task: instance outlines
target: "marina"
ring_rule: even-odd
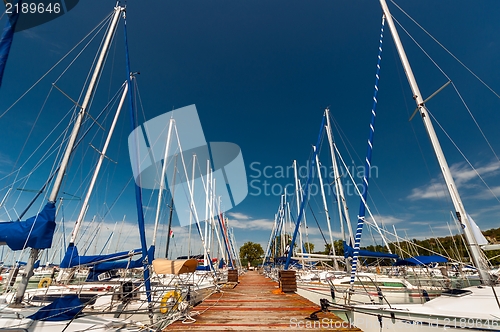
[[[497,129],[500,99],[495,60],[500,59],[499,22],[500,4],[478,4],[472,36],[466,37],[464,16],[469,17],[468,2],[450,6],[442,3],[380,0],[364,4],[276,0],[271,2],[159,2],[153,6],[118,0],[102,1],[92,9],[85,1],[65,0],[56,6],[25,0],[6,0],[0,48],[0,211],[0,331],[32,332],[297,331],[395,332],[404,331],[500,331],[500,162]],[[459,34],[461,54],[443,45],[456,43]],[[479,58],[479,68],[466,66]],[[484,30],[488,40],[475,37]]]

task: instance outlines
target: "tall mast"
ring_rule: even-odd
[[[461,223],[469,250],[474,264],[478,270],[481,282],[488,285],[492,283],[491,275],[488,272],[489,268],[482,255],[481,250],[473,234],[471,225],[459,194],[455,183],[434,129],[429,115],[411,68],[388,7],[385,0],[380,0],[381,7],[386,18],[397,49],[401,61],[403,66],[418,109],[434,150],[442,173],[455,209],[458,220]]]
[[[165,182],[166,172],[168,161],[169,150],[171,138],[172,131],[172,127],[174,123],[174,119],[172,117],[169,122],[169,127],[166,142],[164,153],[163,161],[162,170],[160,177],[160,183],[157,202],[157,207],[155,219],[153,237],[152,241],[152,245],[155,246],[157,234],[158,227],[160,219],[162,200],[163,191],[165,190]],[[167,243],[170,236],[170,234],[168,231],[167,236]],[[166,254],[168,256],[168,250]],[[172,197],[173,200],[173,194]]]
[[[363,190],[360,194],[360,203],[357,226],[355,238],[354,237],[353,255],[351,265],[351,277],[350,283],[352,291],[354,285],[355,277],[357,266],[360,247],[360,242],[363,228],[365,221],[365,216],[367,208],[367,201],[372,158],[374,136],[375,130],[376,111],[379,76],[382,51],[384,20],[383,18],[381,28],[378,52],[377,66],[375,78],[373,101],[371,113],[369,136],[367,142],[367,151],[365,159],[362,186]],[[389,251],[390,253],[390,248],[388,246]]]
[[[107,150],[117,122],[127,95],[128,91],[128,85],[125,81],[123,93],[120,100],[119,105],[111,126],[104,145],[101,152],[97,163],[85,197],[73,230],[71,236],[69,245],[73,246],[76,240],[79,230],[84,219],[89,206],[89,202],[99,173],[104,159],[106,156]]]
[[[55,181],[49,198],[49,202],[55,203],[65,174],[68,166],[70,157],[78,135],[84,117],[96,87],[101,70],[114,34],[115,33],[120,14],[125,8],[118,6],[115,7],[111,23],[92,76],[84,99],[77,117],[62,159],[60,168]],[[27,287],[29,278],[33,275],[34,264],[38,258],[40,249],[31,249],[27,264],[16,294],[14,305],[20,305]]]
[[[331,126],[330,121],[330,117],[329,110],[328,107],[325,111],[327,124],[326,129],[328,139],[329,143],[330,151],[332,162],[332,166],[334,173],[335,190],[337,195],[338,207],[341,229],[343,241],[347,242],[345,238],[345,232],[343,228],[343,220],[342,215],[345,215],[345,220],[348,230],[350,244],[354,243],[353,233],[347,205],[343,188],[341,181],[341,177],[339,173],[336,155]]]
[[[316,156],[316,162],[318,177],[319,179],[322,198],[327,224],[329,232],[329,236],[332,254],[336,256],[332,234],[329,212],[324,188],[323,183],[320,166],[319,163],[319,158],[317,154]],[[337,263],[337,258],[334,258],[333,263],[334,261],[334,266],[333,266],[335,270],[339,270],[338,261]],[[315,149],[316,151],[316,147],[312,147]]]

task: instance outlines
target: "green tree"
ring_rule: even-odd
[[[260,244],[251,242],[249,241],[244,244],[240,249],[240,257],[242,261],[246,260],[248,262],[252,265],[254,266],[259,262],[254,262],[258,259],[264,254],[264,250],[262,248]]]
[[[309,253],[313,253],[314,251],[314,244],[309,242],[304,242],[304,244],[303,248],[305,248],[305,252]]]
[[[334,242],[335,254],[339,256],[342,256],[344,252],[344,250],[342,240],[335,240]],[[332,244],[328,243],[326,244],[325,245],[325,249],[323,252],[319,252],[327,255],[333,253],[331,249],[331,245]]]

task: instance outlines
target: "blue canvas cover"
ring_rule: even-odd
[[[395,266],[404,266],[402,265],[412,266],[425,265],[433,263],[445,263],[449,260],[442,256],[436,255],[432,255],[430,256],[416,256],[405,259],[399,260],[392,265]]]
[[[83,303],[82,302],[77,295],[67,295],[57,299],[49,305],[45,306],[40,309],[34,314],[27,317],[33,320],[50,321],[59,321],[70,320],[80,313],[83,307]]]
[[[18,221],[0,222],[0,243],[6,243],[11,250],[21,250],[28,247],[35,249],[46,249],[51,247],[54,233],[56,225],[55,220],[55,203],[48,202],[40,213],[24,221]]]
[[[111,254],[103,255],[96,255],[80,256],[78,252],[77,248],[74,244],[70,244],[62,261],[61,260],[60,268],[69,268],[77,266],[86,265],[90,265],[96,263],[107,261],[113,261],[118,260],[129,257],[130,255],[134,255],[141,252],[141,250],[137,249],[130,251],[125,251]]]
[[[124,269],[141,268],[143,265],[143,260],[141,256],[140,258],[131,261],[129,260],[122,260],[106,262],[99,263],[93,266],[92,267],[89,272],[86,280],[87,282],[98,281],[98,275],[105,272],[118,269]],[[154,253],[155,247],[151,246],[147,253],[154,257]]]
[[[20,13],[16,10],[12,10],[14,11],[10,14],[2,33],[0,40],[0,86],[2,81],[2,80],[5,67],[10,51],[14,35],[14,33],[19,16]],[[22,0],[19,0],[17,3],[20,9],[21,7]],[[14,6],[16,1],[12,1],[12,8],[18,8]]]
[[[375,252],[367,250],[361,250],[360,248],[358,256],[362,257],[366,257],[383,258],[397,259],[400,257],[396,254],[392,254],[380,252]],[[344,241],[343,240],[344,250],[344,258],[353,257],[354,248],[350,246]]]

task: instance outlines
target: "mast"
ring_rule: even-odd
[[[300,181],[298,178],[298,176],[297,163],[295,159],[293,162],[294,172],[296,195],[297,215],[299,216],[301,212],[300,187]],[[298,246],[300,249],[300,253],[303,253],[302,246],[303,242],[302,235],[302,225],[298,224],[299,241],[300,245]],[[293,251],[293,244],[290,244],[290,251],[294,252]],[[301,256],[302,258],[301,264],[303,265],[304,263],[303,256]],[[297,219],[297,223],[299,222]]]
[[[120,6],[114,8],[113,17],[104,42],[102,48],[83,101],[76,119],[62,159],[60,168],[58,173],[48,200],[51,203],[55,204],[65,174],[68,166],[72,151],[74,146],[84,117],[96,87],[106,55],[115,32],[120,15],[124,8]],[[22,275],[22,279],[19,285],[14,302],[14,306],[19,306],[24,297],[24,294],[28,285],[29,278],[33,275],[34,265],[39,255],[40,249],[31,249],[25,270],[26,272]]]
[[[354,286],[355,276],[357,270],[357,266],[360,247],[360,242],[363,228],[365,221],[365,216],[367,208],[367,202],[369,182],[371,171],[371,163],[373,148],[373,144],[375,129],[376,110],[377,102],[378,85],[380,68],[382,49],[384,23],[385,19],[382,19],[382,24],[379,43],[377,66],[375,78],[373,101],[371,115],[370,126],[367,150],[365,161],[363,179],[363,190],[360,194],[360,203],[357,226],[356,233],[354,240],[353,254],[351,268],[351,278],[350,283],[352,291]],[[390,253],[390,248],[388,246],[389,251]]]
[[[151,325],[153,322],[153,308],[151,292],[150,271],[150,266],[154,258],[154,246],[150,252],[147,247],[144,214],[142,202],[142,189],[134,180],[134,187],[136,202],[137,219],[141,245],[144,283],[147,301],[148,315]],[[132,136],[132,141],[134,145],[135,155],[139,156],[138,136],[138,131],[134,130],[139,126],[135,115],[134,104],[135,104],[134,95],[132,92],[132,79],[136,79],[130,69],[130,61],[128,47],[127,23],[124,11],[124,23],[123,27],[124,31],[125,57],[126,72],[129,89],[128,90],[128,95],[129,113]],[[136,160],[131,161],[137,168],[140,161],[138,157]]]
[[[473,230],[470,223],[457,188],[446,160],[424,102],[404,49],[395,26],[390,12],[385,0],[380,0],[380,2],[384,15],[387,20],[394,41],[401,61],[403,66],[418,109],[420,113],[424,126],[428,134],[451,198],[454,206],[457,218],[463,229],[467,244],[472,260],[478,271],[482,283],[487,285],[492,284],[491,276],[488,272],[488,266],[481,253],[481,250],[473,234]]]
[[[208,229],[208,218],[212,218],[212,212],[209,213],[209,209],[211,210],[210,200],[212,196],[211,197],[210,190],[210,159],[207,159],[207,178],[205,186],[206,190],[205,199],[205,238],[207,237]],[[203,265],[207,265],[207,262],[206,257],[203,257]]]
[[[171,192],[171,197],[170,208],[168,224],[167,231],[167,236],[166,245],[165,258],[168,258],[168,255],[170,243],[172,228],[172,222],[174,206],[175,185],[177,169],[177,157],[178,155],[176,153],[175,158],[174,165],[173,184],[173,188]]]
[[[73,230],[71,236],[69,246],[73,246],[76,240],[76,237],[80,228],[89,206],[89,201],[99,173],[104,159],[113,133],[124,103],[127,96],[128,90],[128,85],[126,81],[124,85],[124,90],[121,98],[116,112],[104,145],[99,157],[98,161],[96,166],[88,189],[81,208]]]
[[[329,143],[330,151],[332,162],[332,166],[334,173],[334,179],[336,192],[337,196],[339,217],[340,219],[341,230],[343,238],[343,241],[347,242],[345,238],[345,231],[344,231],[342,215],[344,214],[348,230],[350,244],[354,243],[352,228],[350,220],[349,213],[345,198],[343,187],[341,181],[341,177],[339,173],[336,155],[335,152],[335,145],[333,139],[332,131],[330,121],[330,116],[328,107],[325,111],[326,115],[326,119],[327,125],[326,130]]]
[[[317,152],[318,151],[314,151],[309,161],[310,165],[308,172],[308,177],[305,186],[305,192],[302,200],[300,203],[300,208],[292,238],[290,245],[290,249],[285,263],[284,270],[288,270],[292,254],[295,241],[296,241],[297,233],[301,224],[301,220],[304,212],[305,207],[309,198],[309,189],[310,183],[312,179],[315,160]],[[318,135],[317,142],[315,146],[319,146],[322,138],[323,132],[325,125],[324,115],[322,121],[320,128],[320,131]],[[298,200],[296,204],[299,204]]]
[[[162,169],[160,177],[160,185],[158,194],[156,215],[155,218],[154,229],[153,233],[152,246],[155,246],[160,217],[163,191],[165,190],[165,179],[167,166],[168,162],[168,158],[170,143],[171,139],[172,127],[174,123],[174,119],[172,117],[169,122],[169,126],[168,131],[164,153]],[[169,229],[167,235],[167,243],[170,236]],[[168,255],[168,251],[167,249],[166,255]],[[173,194],[172,199],[173,201]],[[175,177],[175,171],[174,174]]]
[[[329,237],[333,256],[336,256],[332,234],[329,212],[324,188],[319,163],[319,158],[317,154],[316,156],[316,163],[318,175],[319,180],[324,208],[327,224],[329,232]],[[339,270],[339,268],[337,258],[334,258],[334,268],[335,270]],[[316,151],[316,147],[312,147],[315,149]]]

